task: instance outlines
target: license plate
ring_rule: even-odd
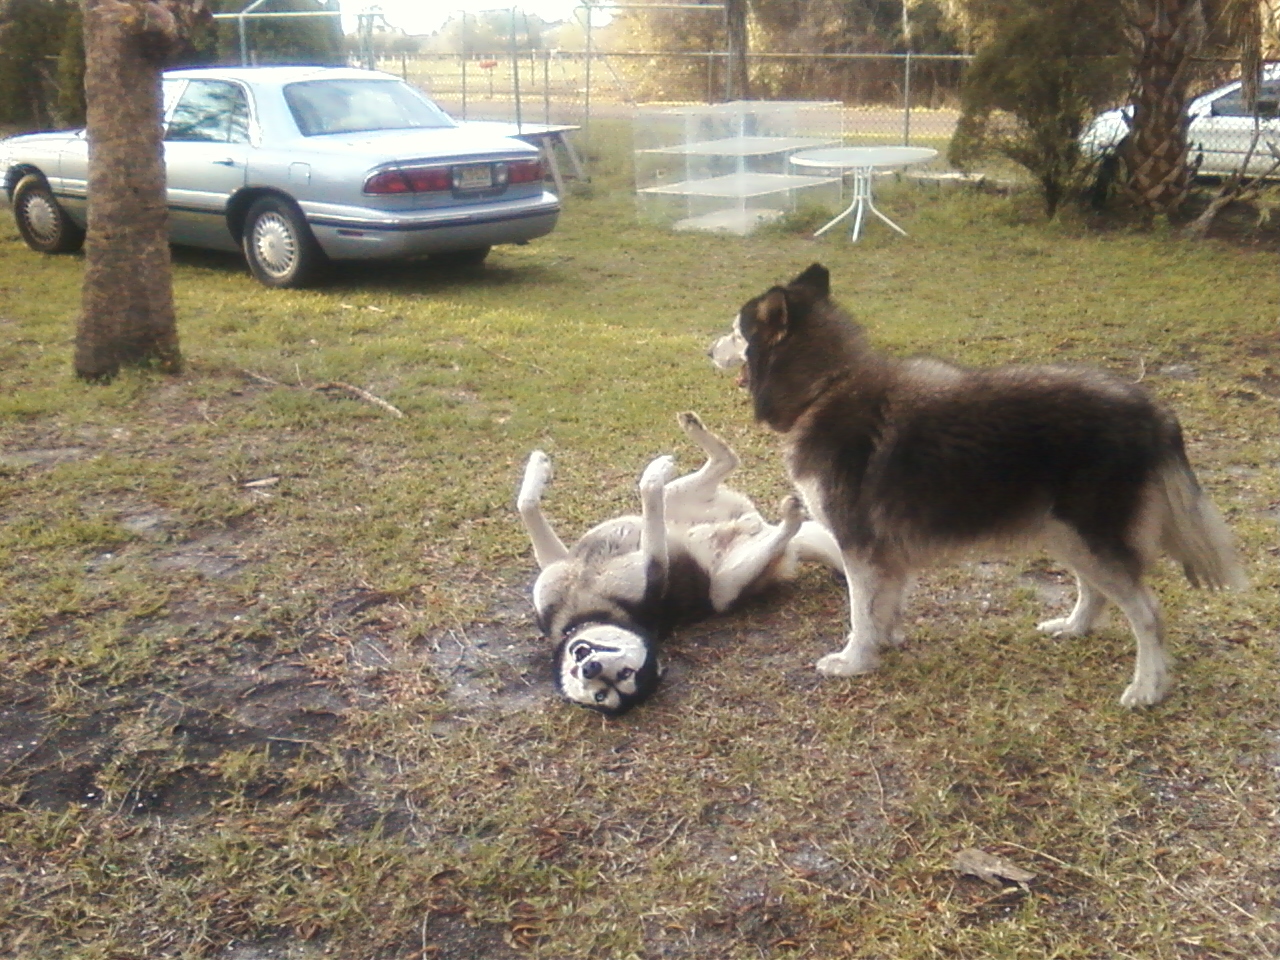
[[[453,178],[455,189],[462,190],[482,190],[489,189],[493,186],[492,169],[489,164],[475,164],[471,165],[459,165],[454,167],[454,174]]]

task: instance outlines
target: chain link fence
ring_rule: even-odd
[[[727,55],[722,52],[572,52],[544,50],[512,54],[396,54],[378,58],[376,68],[401,76],[459,118],[589,126],[593,118],[629,117],[637,107],[716,102],[723,99]],[[956,104],[960,80],[968,58],[958,55],[819,54],[815,55],[755,54],[749,58],[755,100],[837,100],[844,104],[846,139],[851,142],[934,146],[944,151],[959,114]]]

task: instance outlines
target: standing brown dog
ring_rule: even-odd
[[[1079,596],[1070,615],[1039,624],[1042,631],[1059,636],[1088,634],[1109,599],[1123,611],[1137,639],[1137,667],[1120,703],[1132,707],[1156,704],[1172,685],[1157,600],[1142,578],[1161,552],[1180,562],[1191,584],[1213,589],[1246,585],[1227,527],[1191,472],[1177,419],[1134,384],[1095,370],[1060,366],[1017,366],[971,369],[932,359],[897,360],[874,350],[862,330],[830,299],[829,272],[815,263],[785,286],[775,286],[742,306],[731,333],[713,344],[711,358],[723,369],[743,365],[756,417],[783,436],[787,469],[811,516],[832,530],[842,552],[850,596],[851,628],[844,648],[817,661],[824,675],[847,676],[876,669],[882,644],[891,640],[907,582],[916,568],[963,549],[1036,539],[1075,573]]]

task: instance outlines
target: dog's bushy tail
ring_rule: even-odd
[[[1160,488],[1167,505],[1167,519],[1162,532],[1162,545],[1165,551],[1182,566],[1185,575],[1192,586],[1213,590],[1248,588],[1247,578],[1236,556],[1234,538],[1217,508],[1203,492],[1184,457],[1178,457],[1164,467],[1160,475]]]

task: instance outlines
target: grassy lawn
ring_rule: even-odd
[[[1199,242],[1040,216],[1038,200],[884,183],[876,200],[911,236],[871,223],[856,246],[840,231],[815,242],[776,227],[748,239],[669,233],[637,222],[613,128],[599,123],[595,183],[568,200],[558,232],[526,247],[497,249],[483,269],[459,275],[419,264],[343,269],[313,292],[266,292],[235,258],[178,251],[174,278],[187,371],[177,378],[130,372],[107,387],[78,384],[70,370],[82,261],[28,253],[5,215],[0,235],[0,955],[27,958],[631,958],[1264,958],[1280,952],[1277,661],[1280,583],[1280,267],[1274,233],[1250,243]],[[907,607],[908,644],[871,677],[820,681],[811,664],[841,643],[847,616],[843,587],[821,570],[731,616],[678,633],[660,696],[620,722],[558,703],[526,599],[536,569],[512,504],[525,456],[541,446],[558,464],[546,508],[566,537],[634,504],[638,472],[661,451],[695,462],[673,418],[692,408],[743,455],[737,482],[772,517],[786,485],[774,441],[752,422],[746,399],[703,355],[741,302],[817,260],[831,267],[836,294],[887,350],[935,353],[965,362],[1082,361],[1138,377],[1179,412],[1198,473],[1237,532],[1254,589],[1222,597],[1193,592],[1169,565],[1156,574],[1180,681],[1165,705],[1132,713],[1116,703],[1132,668],[1132,638],[1117,616],[1090,639],[1043,640],[1033,624],[1069,604],[1068,577],[1042,557],[981,558],[925,576]],[[1036,874],[1024,885],[989,884],[953,869],[954,855],[974,846]],[[318,386],[336,380],[370,391],[406,415]]]

